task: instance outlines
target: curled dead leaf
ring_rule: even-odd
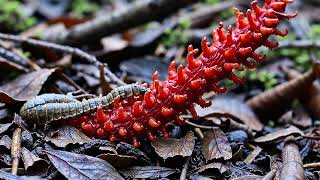
[[[42,88],[43,85],[47,80],[56,70],[57,69],[41,69],[30,73],[24,74],[20,76],[14,80],[2,86],[0,86],[0,102],[9,104],[21,101],[26,101],[34,97],[39,93]]]
[[[27,149],[23,147],[21,149],[21,155],[27,175],[32,176],[36,175],[39,176],[45,176],[47,173],[49,167],[49,163],[45,160],[38,157],[32,153]]]
[[[258,143],[262,143],[271,142],[277,140],[281,138],[285,138],[285,137],[293,135],[294,136],[300,135],[300,136],[305,134],[301,131],[301,130],[294,126],[290,126],[289,128],[284,129],[280,129],[274,132],[267,134],[267,135],[256,138],[254,141]]]
[[[208,108],[204,109],[199,106],[196,106],[196,109],[197,113],[200,117],[204,117],[212,115],[217,116],[226,116],[238,120],[246,125],[251,129],[257,131],[261,131],[263,127],[263,125],[251,109],[244,103],[236,99],[229,97],[223,96],[215,98],[212,102],[212,106]]]

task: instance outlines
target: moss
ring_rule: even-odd
[[[11,0],[0,0],[0,5],[1,3],[0,10],[0,25],[3,26],[5,30],[11,32],[11,31],[16,32],[22,31],[27,29],[34,25],[36,23],[36,19],[33,17],[27,17],[21,12],[22,6],[20,2],[19,1]]]
[[[82,18],[87,15],[96,12],[99,8],[98,4],[94,3],[95,2],[91,2],[88,0],[75,0],[73,1],[72,2],[72,12],[75,17]]]
[[[186,30],[190,28],[191,24],[191,21],[189,17],[183,17],[179,19],[178,27],[177,27],[174,29],[169,29],[165,30],[164,36],[161,41],[163,45],[167,47],[171,47],[175,45],[180,46],[185,45],[188,41],[188,37],[186,33]]]

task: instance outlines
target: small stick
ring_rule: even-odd
[[[19,127],[18,127],[14,130],[12,140],[11,152],[12,164],[12,174],[17,175],[18,168],[20,159],[21,141],[21,135],[22,129]]]
[[[314,163],[305,164],[302,166],[306,169],[320,169],[320,162],[318,162]]]
[[[186,177],[189,164],[191,157],[188,157],[185,162],[183,166],[183,168],[181,172],[180,179],[181,180],[186,180]]]
[[[121,32],[130,28],[147,23],[147,22],[155,20],[160,20],[172,14],[177,12],[177,10],[199,1],[200,0],[138,0],[125,8],[110,13],[108,12],[106,13],[107,15],[97,17],[84,23],[82,23],[64,31],[63,33],[59,32],[59,34],[53,34],[49,37],[47,39],[52,42],[56,42],[62,44],[75,44],[86,43],[98,40],[103,37],[117,32]]]
[[[290,179],[304,179],[304,174],[303,163],[299,152],[299,148],[295,141],[292,137],[288,137],[285,143],[282,153],[282,160],[283,164],[282,169],[280,173],[280,178],[281,180]]]
[[[26,43],[33,46],[37,46],[44,47],[56,50],[56,51],[61,52],[68,53],[84,59],[91,64],[93,64],[99,68],[102,63],[97,60],[95,56],[91,55],[84,51],[78,48],[75,48],[68,46],[61,45],[49,42],[38,40],[33,39],[19,36],[1,33],[0,34],[0,39],[10,41],[17,43]],[[111,81],[115,82],[118,86],[125,85],[125,83],[116,76],[108,69],[105,66],[105,73],[110,77]]]
[[[276,118],[281,115],[284,111],[291,103],[295,99],[304,96],[307,89],[312,86],[314,80],[320,76],[320,63],[315,63],[312,69],[297,78],[294,79],[285,83],[283,83],[254,97],[250,99],[246,102],[254,111],[258,116],[265,119],[270,118]]]
[[[276,170],[274,169],[272,170],[263,177],[262,180],[273,180],[276,174]]]
[[[199,138],[199,139],[203,139],[204,137],[204,135],[200,128],[194,128],[195,133],[196,133]]]
[[[185,120],[186,124],[199,128],[204,129],[211,129],[215,127],[212,126],[206,126],[197,124],[192,122],[188,120]]]

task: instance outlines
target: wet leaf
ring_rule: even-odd
[[[210,163],[200,167],[201,168],[199,168],[193,173],[191,174],[198,174],[205,171],[214,169],[220,170],[219,171],[221,174],[227,171],[228,169],[228,167],[223,164],[219,162],[213,162],[215,163]]]
[[[6,131],[11,127],[12,123],[6,123],[4,124],[0,124],[0,134],[4,133]]]
[[[20,73],[28,71],[22,66],[13,62],[11,62],[5,59],[0,57],[0,69],[1,79],[5,78],[5,75],[7,75],[7,73],[11,73],[13,72]]]
[[[20,76],[14,80],[2,86],[0,86],[0,102],[5,103],[13,103],[19,101],[25,101],[30,99],[38,94],[42,88],[43,85],[47,80],[56,70],[57,69],[42,69],[26,74],[24,74]]]
[[[47,154],[50,160],[60,173],[64,175],[67,179],[94,179],[119,180],[123,179],[113,166],[112,166],[107,162],[101,159],[85,155],[77,154],[64,151],[48,150]]]
[[[205,136],[202,140],[202,152],[207,162],[208,161],[213,159],[217,159],[222,158],[225,160],[231,159],[232,157],[232,150],[227,138],[227,137],[221,129],[217,128],[213,128],[213,129],[208,131],[205,135]]]
[[[260,143],[271,142],[277,140],[281,138],[285,138],[285,137],[293,135],[294,136],[301,135],[305,134],[302,131],[294,126],[290,126],[289,128],[284,129],[280,129],[267,135],[256,138],[254,141]]]
[[[230,179],[232,180],[262,180],[263,178],[263,176],[253,175],[247,175],[243,176]]]
[[[118,153],[119,154],[123,155],[134,156],[139,158],[145,161],[145,162],[149,162],[150,163],[151,161],[149,157],[143,152],[141,150],[134,147],[130,144],[123,142],[119,142],[121,143],[117,144],[116,149]]]
[[[45,140],[52,143],[58,147],[65,147],[70,144],[82,144],[91,141],[91,139],[79,130],[74,127],[70,126],[63,126],[58,129],[57,134],[56,134],[52,137],[45,137]]]
[[[152,145],[155,149],[156,153],[161,157],[165,159],[169,158],[170,157],[174,157],[179,155],[184,157],[189,156],[191,156],[192,153],[194,148],[195,143],[195,139],[194,135],[192,131],[189,131],[183,138],[179,139],[161,139],[152,143]]]
[[[0,149],[4,149],[4,148],[8,150],[12,149],[11,148],[11,145],[12,141],[10,137],[6,135],[4,135],[0,140]]]
[[[243,103],[236,99],[230,97],[222,96],[223,97],[219,97],[215,98],[212,102],[212,106],[209,107],[204,109],[199,106],[196,106],[196,108],[197,114],[201,117],[205,117],[210,115],[221,116],[225,116],[238,119],[246,125],[251,129],[257,131],[261,131],[263,127],[263,125],[250,108],[244,103]]]
[[[312,120],[308,113],[306,111],[303,107],[295,107],[294,109],[289,111],[282,116],[281,117],[279,120],[279,122],[281,122],[285,124],[292,124],[299,127],[306,128],[311,126],[312,124]]]
[[[38,176],[20,176],[14,175],[11,173],[6,172],[2,170],[0,170],[0,179],[11,180],[46,180]]]
[[[21,149],[21,155],[27,175],[32,176],[36,175],[39,176],[44,176],[47,174],[49,166],[49,163],[45,160],[38,157],[32,153],[27,149],[23,147]]]
[[[255,158],[259,155],[262,150],[263,149],[258,146],[256,146],[252,152],[248,155],[244,161],[244,162],[248,164],[252,163]]]
[[[132,156],[123,155],[115,154],[111,154],[107,153],[109,154],[102,154],[98,156],[97,157],[102,159],[108,162],[116,168],[126,168],[131,166],[138,165],[138,159],[136,157]]]
[[[151,166],[146,166],[142,167],[138,166],[136,166],[122,170],[122,173],[134,179],[146,179],[144,178],[152,179],[156,179],[165,178],[177,172],[177,170],[165,167]]]

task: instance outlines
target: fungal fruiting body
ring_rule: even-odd
[[[181,65],[176,69],[176,65],[174,61],[170,64],[167,79],[163,81],[159,81],[157,71],[153,77],[153,83],[149,86],[150,90],[143,95],[134,96],[120,101],[117,98],[113,108],[109,109],[98,108],[95,113],[72,120],[72,124],[80,126],[86,134],[102,138],[107,138],[112,141],[131,141],[134,146],[140,146],[139,140],[145,138],[154,141],[159,134],[167,138],[170,134],[167,130],[167,124],[172,121],[179,125],[185,124],[183,120],[179,118],[179,114],[187,110],[191,113],[194,119],[198,119],[194,106],[194,102],[204,108],[210,106],[210,103],[204,101],[201,97],[205,92],[213,91],[218,94],[224,93],[227,89],[218,85],[221,80],[229,79],[236,84],[244,83],[244,79],[234,74],[233,70],[243,71],[245,67],[250,68],[254,68],[257,62],[263,61],[263,56],[256,54],[255,50],[261,46],[265,46],[269,48],[275,48],[279,44],[268,40],[270,35],[286,36],[288,32],[282,32],[276,28],[280,20],[284,18],[290,19],[296,16],[296,13],[290,15],[284,14],[286,6],[295,0],[266,0],[263,7],[259,7],[256,1],[252,2],[252,10],[249,9],[245,15],[237,9],[234,10],[237,16],[235,29],[230,25],[226,30],[221,22],[212,34],[214,41],[211,46],[205,37],[202,41],[202,53],[196,57],[199,51],[191,46],[188,47],[187,62],[186,68]]]

